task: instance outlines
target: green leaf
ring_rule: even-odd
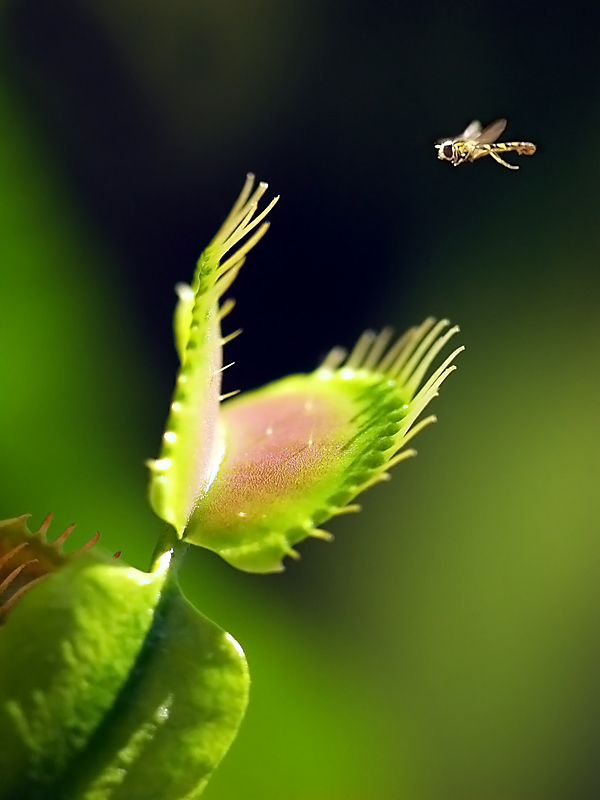
[[[94,800],[113,798],[176,798],[197,796],[235,736],[247,703],[248,679],[246,663],[240,648],[225,632],[199,614],[182,597],[169,565],[171,550],[159,560],[159,568],[149,575],[93,551],[77,555],[55,572],[44,577],[15,603],[0,631],[0,799],[79,798]]]
[[[24,595],[14,607],[0,633],[0,727],[4,741],[0,753],[0,798],[35,795],[54,783],[62,774],[75,753],[81,750],[113,704],[135,662],[149,629],[165,578],[164,572],[150,576],[122,565],[96,552],[89,552],[45,578]]]
[[[452,369],[451,363],[462,348],[458,348],[446,358],[419,390],[431,363],[457,328],[445,331],[449,322],[427,319],[420,327],[411,329],[388,350],[389,329],[377,336],[371,332],[364,334],[344,364],[345,353],[336,348],[313,374],[292,376],[225,403],[220,417],[224,436],[224,453],[214,481],[197,503],[184,533],[185,541],[211,549],[238,568],[254,572],[280,571],[284,555],[296,555],[291,546],[309,536],[328,537],[319,527],[326,519],[348,510],[347,504],[368,486],[387,477],[387,469],[415,452],[401,449],[415,433],[435,418],[414,424]]]
[[[200,795],[214,769],[228,749],[237,732],[247,706],[249,679],[245,658],[240,647],[231,636],[200,614],[181,594],[177,586],[171,583],[159,617],[150,634],[135,670],[113,708],[83,753],[69,771],[65,797],[89,800],[162,800],[185,798],[189,800]]]
[[[178,284],[179,301],[175,315],[175,337],[181,363],[159,458],[148,463],[151,470],[150,499],[155,513],[173,526],[180,537],[196,500],[209,486],[221,453],[221,441],[218,426],[219,405],[221,400],[222,347],[225,340],[221,337],[220,321],[232,307],[232,303],[219,304],[220,298],[233,282],[245,259],[246,254],[267,231],[268,223],[260,224],[276,202],[277,197],[255,218],[258,202],[268,187],[263,182],[252,192],[254,176],[249,175],[239,197],[223,225],[209,246],[200,256],[191,286]],[[254,234],[223,263],[223,256],[256,228]]]

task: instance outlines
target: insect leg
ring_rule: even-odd
[[[517,165],[513,165],[509,163],[504,161],[495,151],[491,149],[490,154],[493,159],[505,167],[514,170],[520,169]]]
[[[491,154],[492,149],[491,145],[487,144],[483,144],[472,148],[469,158],[470,161],[474,161]]]

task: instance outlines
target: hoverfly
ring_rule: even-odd
[[[536,145],[530,142],[518,142],[496,143],[496,139],[502,134],[508,121],[503,118],[495,121],[483,129],[480,122],[475,120],[469,124],[463,133],[452,139],[440,140],[435,146],[438,152],[438,159],[450,161],[454,166],[470,161],[474,161],[489,154],[495,161],[507,168],[515,170],[520,167],[506,162],[500,157],[499,153],[513,151],[520,155],[533,155],[536,150]]]

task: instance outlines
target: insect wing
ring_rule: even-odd
[[[473,120],[461,134],[453,139],[454,142],[459,141],[473,141],[477,139],[482,132],[482,128],[481,123],[477,120]]]
[[[483,129],[475,138],[476,144],[490,144],[496,141],[506,128],[507,120],[503,118],[495,121]]]

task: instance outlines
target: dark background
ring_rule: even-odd
[[[441,424],[419,436],[417,461],[397,467],[393,484],[366,495],[363,514],[332,523],[337,542],[303,544],[303,559],[278,577],[239,574],[208,553],[193,553],[183,586],[200,608],[230,630],[247,650],[254,681],[252,705],[238,741],[206,792],[206,797],[266,800],[526,800],[600,797],[598,658],[599,563],[598,396],[600,41],[596,3],[342,2],[334,0],[223,2],[132,0],[4,0],[2,7],[0,111],[0,354],[3,372],[0,517],[31,511],[35,525],[53,508],[57,529],[77,519],[82,540],[100,528],[104,545],[144,568],[160,526],[146,506],[143,458],[156,455],[177,364],[170,331],[175,282],[190,279],[196,257],[214,234],[250,169],[281,195],[268,235],[251,255],[232,290],[239,303],[224,330],[244,327],[244,335],[228,346],[225,390],[247,389],[292,372],[310,370],[333,344],[351,345],[364,328],[391,323],[400,331],[431,313],[460,322],[467,350],[434,407]],[[489,159],[455,169],[435,158],[434,140],[457,134],[475,117],[486,123],[503,115],[509,122],[505,137],[535,141],[539,150],[532,159],[508,155],[520,172],[508,171]]]

